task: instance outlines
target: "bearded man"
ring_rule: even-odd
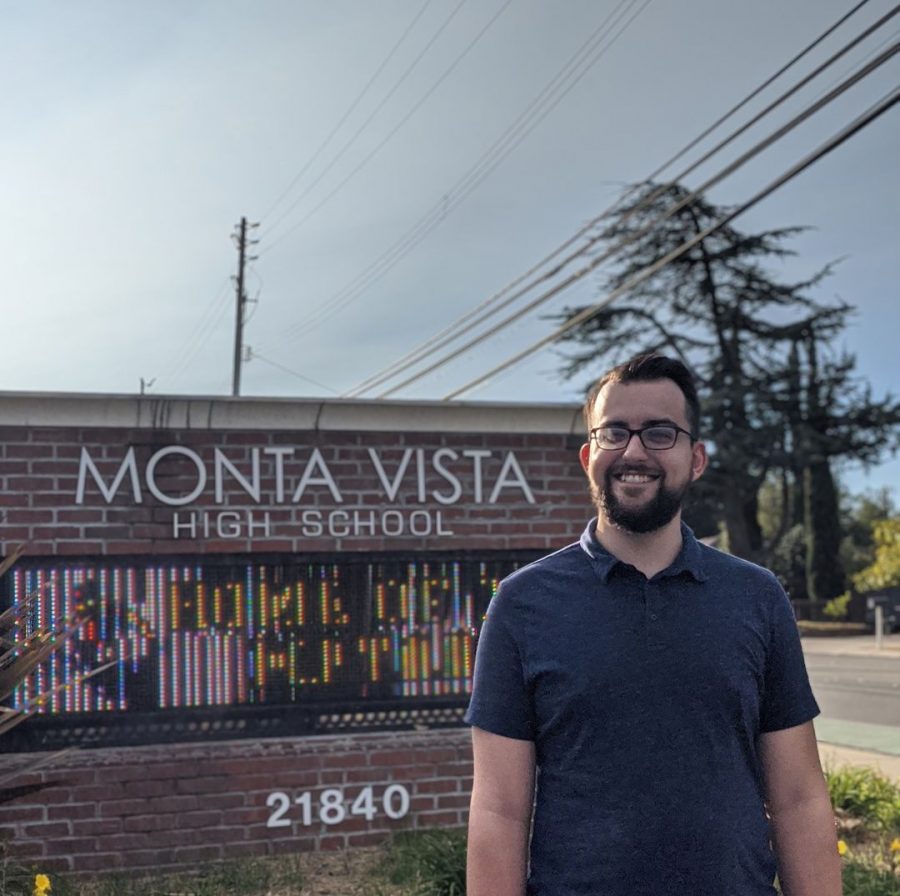
[[[698,543],[680,516],[689,485],[704,473],[708,457],[698,434],[700,410],[692,375],[681,362],[655,354],[639,356],[607,373],[588,394],[584,410],[589,439],[579,451],[597,513],[577,542],[514,573],[502,582],[491,602],[479,639],[468,722],[473,726],[474,776],[469,825],[467,896],[774,896],[776,871],[784,896],[839,896],[841,875],[832,810],[820,765],[812,719],[819,711],[810,689],[790,602],[771,572]]]

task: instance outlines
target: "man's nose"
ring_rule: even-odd
[[[633,433],[630,438],[628,443],[622,452],[622,456],[627,458],[638,457],[644,458],[648,455],[638,433]]]

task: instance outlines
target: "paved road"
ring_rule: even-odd
[[[823,761],[833,765],[848,763],[874,766],[893,778],[900,778],[900,634],[886,637],[881,649],[875,649],[874,637],[840,638],[804,638],[803,643],[806,662],[822,714],[815,722]]]
[[[807,667],[816,697],[824,717],[857,722],[900,726],[900,661],[894,659],[858,656],[814,654],[807,656]]]

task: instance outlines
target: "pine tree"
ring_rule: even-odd
[[[749,234],[725,225],[567,334],[565,338],[574,348],[561,371],[566,378],[599,371],[643,351],[658,351],[681,358],[697,377],[704,408],[702,436],[710,449],[710,467],[695,492],[705,509],[716,508],[733,554],[764,562],[792,526],[802,522],[807,530],[808,587],[811,596],[829,599],[843,578],[839,565],[839,514],[831,464],[838,457],[874,464],[897,445],[900,404],[890,397],[875,402],[868,387],[854,379],[852,356],[834,357],[830,345],[846,325],[853,308],[843,302],[823,304],[810,296],[832,269],[827,267],[801,282],[779,282],[762,265],[795,254],[784,244],[804,228],[790,227]],[[602,248],[621,245],[602,285],[609,292],[721,219],[729,211],[698,198],[688,200],[689,191],[677,184],[661,185],[642,184],[632,200],[609,213],[596,239]],[[771,541],[765,542],[758,518],[758,494],[762,483],[773,476],[783,482],[784,521]],[[562,315],[567,321],[584,309],[567,308]]]

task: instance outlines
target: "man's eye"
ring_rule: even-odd
[[[667,445],[672,441],[673,431],[667,427],[652,427],[645,430],[642,437],[650,444],[655,445]]]

